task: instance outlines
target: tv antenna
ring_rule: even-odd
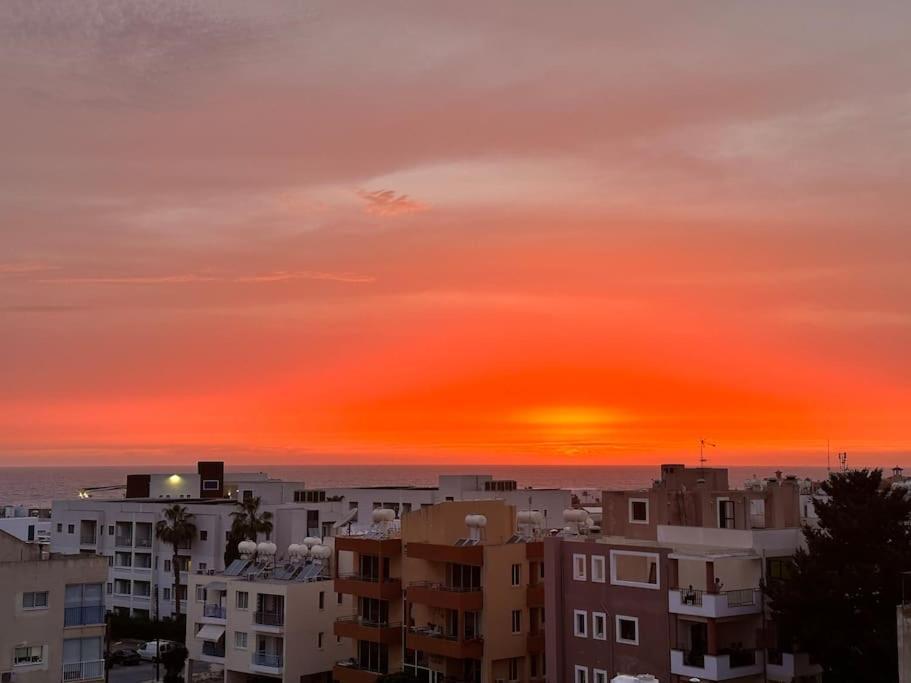
[[[838,452],[838,460],[841,466],[842,473],[848,470],[847,465],[848,456],[847,452]]]
[[[699,460],[700,464],[700,482],[704,483],[704,471],[707,460],[705,456],[705,447],[715,447],[718,445],[703,438],[699,440],[700,450],[700,456]]]

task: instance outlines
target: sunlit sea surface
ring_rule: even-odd
[[[310,488],[397,485],[427,486],[436,484],[439,475],[464,473],[489,474],[498,479],[514,479],[521,486],[585,489],[635,489],[649,486],[659,474],[659,466],[574,466],[570,467],[548,466],[393,466],[270,466],[269,465],[227,467],[228,472],[267,472],[272,477],[304,482]],[[133,467],[92,467],[0,468],[0,505],[20,504],[34,506],[48,506],[52,500],[74,498],[80,488],[123,484],[128,473],[192,471],[194,466],[174,467],[137,466]],[[730,483],[737,488],[748,478],[772,476],[777,468],[799,477],[823,478],[827,475],[825,467],[794,467],[769,465],[765,466],[730,466]],[[108,494],[99,493],[96,497],[118,497],[122,494],[116,491]]]

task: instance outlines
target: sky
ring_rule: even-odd
[[[0,465],[192,461],[197,455],[247,463],[391,463],[628,464],[697,461],[699,439],[711,439],[710,463],[825,463],[827,447],[859,464],[911,463],[911,194],[911,54],[909,2],[759,2],[255,2],[232,0],[7,0],[0,13]]]

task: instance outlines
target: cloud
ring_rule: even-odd
[[[370,283],[375,281],[374,276],[344,272],[302,271],[277,271],[268,273],[245,275],[225,275],[192,273],[151,276],[99,276],[44,278],[37,282],[48,284],[122,285],[161,285],[184,284],[221,283],[258,284],[302,280],[327,281],[349,283]]]
[[[0,263],[0,277],[7,276],[24,275],[55,270],[56,267],[40,263],[22,262],[10,262],[8,263]]]
[[[364,208],[365,213],[381,216],[394,216],[428,210],[427,206],[402,194],[397,194],[392,190],[377,190],[373,191],[357,190],[358,196],[365,200],[366,204]]]

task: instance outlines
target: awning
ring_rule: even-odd
[[[358,508],[353,508],[342,518],[333,524],[333,529],[338,529],[353,521],[357,517],[358,513]]]
[[[203,584],[203,586],[206,590],[215,591],[226,591],[227,587],[225,581],[212,581],[207,584]]]
[[[205,624],[197,633],[197,637],[203,640],[211,642],[218,642],[224,635],[225,631],[225,627],[223,626],[212,624]]]

